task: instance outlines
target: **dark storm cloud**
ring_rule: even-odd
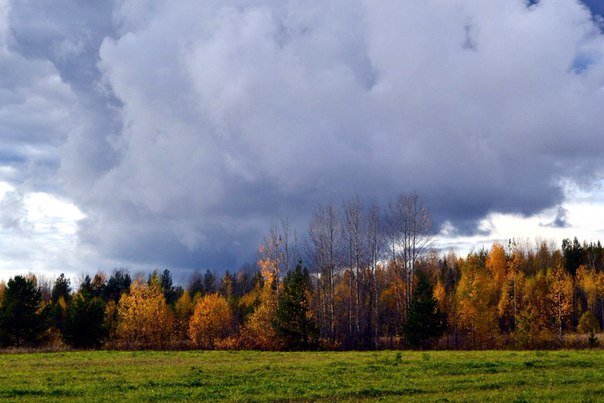
[[[593,15],[576,1],[542,1],[528,7],[525,1],[480,2],[460,1],[396,2],[332,1],[328,2],[262,1],[151,2],[122,0],[110,3],[64,1],[46,9],[37,2],[14,2],[8,6],[5,56],[19,59],[26,76],[11,68],[24,94],[40,93],[35,77],[57,76],[68,115],[40,122],[53,134],[42,138],[60,165],[53,182],[88,214],[80,229],[81,240],[112,259],[177,267],[231,267],[253,257],[261,235],[275,218],[288,216],[301,232],[316,203],[342,200],[355,194],[383,202],[398,193],[416,190],[427,200],[438,223],[449,221],[460,234],[476,231],[476,222],[492,211],[530,215],[563,202],[560,179],[591,181],[601,173],[604,44]],[[11,123],[12,144],[40,142],[40,131],[18,121]],[[17,166],[32,155],[15,153],[16,162],[6,162]],[[16,118],[30,116],[25,109]]]
[[[63,171],[69,174],[69,183],[63,183],[68,190],[80,193],[81,188],[113,166],[116,157],[109,141],[121,127],[114,111],[120,107],[119,102],[105,85],[97,66],[99,61],[99,48],[104,40],[113,34],[112,2],[86,2],[70,0],[61,0],[54,2],[25,1],[12,2],[7,18],[10,25],[8,44],[9,51],[33,63],[45,62],[50,64],[77,102],[70,110],[71,117],[52,126],[61,133],[59,145],[55,149]],[[62,187],[56,186],[54,191],[60,191]],[[22,114],[26,119],[31,115]],[[27,137],[31,140],[31,130]],[[49,137],[44,133],[47,142]]]

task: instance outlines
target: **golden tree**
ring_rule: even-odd
[[[530,347],[544,347],[551,343],[554,337],[554,333],[551,318],[550,301],[548,297],[549,289],[549,279],[545,273],[539,272],[534,276],[528,277],[521,283],[519,282],[516,287],[520,295],[517,307],[517,318],[516,327],[512,336],[517,346],[525,348]]]
[[[196,305],[190,320],[188,333],[191,340],[196,347],[207,349],[212,349],[216,347],[217,343],[229,336],[232,331],[233,325],[233,316],[230,305],[225,298],[216,293],[204,296]]]
[[[179,299],[175,302],[174,309],[174,329],[179,342],[181,342],[187,338],[190,320],[195,308],[195,301],[191,297],[189,292],[185,290]]]
[[[275,278],[278,273],[274,270],[276,263],[270,259],[266,258],[260,259],[258,263],[260,267],[263,280],[263,284],[260,293],[259,304],[249,318],[244,330],[243,339],[246,347],[256,348],[266,350],[277,349],[280,345],[275,331],[273,325],[276,319],[277,300],[278,296],[276,288],[276,282]]]
[[[171,313],[165,301],[164,293],[158,281],[152,281],[148,284],[140,277],[132,283],[129,294],[123,294],[118,305],[118,318],[117,337],[130,348],[161,348],[168,344],[171,331],[172,320]]]
[[[483,255],[478,254],[471,254],[461,267],[462,275],[456,291],[458,322],[460,328],[470,337],[470,344],[477,348],[492,347],[498,330],[496,321],[497,291],[490,271],[485,268]]]
[[[436,300],[438,304],[438,307],[441,312],[446,312],[449,304],[447,293],[444,285],[440,278],[439,278],[434,286],[433,295]]]
[[[559,265],[555,270],[551,270],[547,272],[548,280],[548,288],[547,299],[549,303],[549,314],[553,319],[553,323],[558,335],[558,342],[562,345],[562,333],[564,324],[567,318],[572,314],[573,306],[573,284],[571,276]]]
[[[381,326],[388,331],[388,335],[392,341],[395,339],[399,341],[402,329],[404,309],[404,294],[406,286],[403,280],[394,270],[393,265],[389,265],[387,268],[379,273],[383,286],[379,295],[378,306],[380,307],[382,316]]]
[[[494,243],[487,257],[485,264],[486,267],[490,272],[493,279],[495,288],[498,289],[502,289],[504,283],[507,279],[507,260],[504,248],[500,243]]]
[[[581,264],[577,270],[576,277],[578,285],[585,295],[587,300],[588,309],[595,314],[598,299],[604,298],[604,272],[597,273],[595,269],[591,269]]]

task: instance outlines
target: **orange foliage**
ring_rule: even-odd
[[[262,261],[259,262],[264,278],[264,283],[260,292],[259,303],[255,310],[250,316],[242,336],[243,344],[249,348],[255,348],[263,350],[269,350],[278,349],[280,345],[275,331],[273,325],[276,317],[277,301],[277,292],[273,288],[275,274],[272,270],[268,270],[262,265]]]
[[[507,260],[504,248],[500,243],[494,243],[491,250],[488,255],[485,264],[486,268],[490,271],[492,277],[495,284],[494,284],[497,289],[501,289],[503,285],[507,278]]]
[[[441,280],[439,279],[438,279],[434,288],[433,295],[436,300],[438,304],[438,307],[441,312],[447,312],[448,301],[447,298],[446,290]]]
[[[194,312],[190,320],[188,333],[191,340],[196,347],[207,349],[212,349],[218,346],[222,340],[229,336],[233,328],[233,315],[230,306],[225,298],[218,294],[211,294],[205,296],[196,304]]]

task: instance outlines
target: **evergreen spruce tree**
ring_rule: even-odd
[[[283,341],[285,348],[289,350],[303,350],[311,348],[316,345],[318,332],[315,324],[310,315],[310,303],[309,299],[310,283],[310,277],[307,270],[302,270],[302,263],[300,260],[295,269],[288,272],[283,282],[283,288],[279,295],[275,321],[274,326],[277,334]]]
[[[66,301],[64,302],[69,302],[71,295],[71,286],[70,281],[62,272],[59,277],[56,278],[54,285],[51,292],[51,300],[53,304],[57,304],[61,297]]]
[[[62,337],[65,342],[73,347],[80,348],[91,348],[100,346],[107,333],[104,323],[105,305],[104,301],[98,297],[91,297],[84,293],[78,293],[74,297],[68,307],[65,320],[62,331]]]
[[[130,288],[132,281],[130,276],[128,272],[124,269],[115,270],[108,280],[105,287],[104,292],[104,300],[108,302],[109,300],[113,300],[117,304],[122,294],[128,292]]]
[[[50,311],[51,321],[53,326],[61,332],[63,329],[66,313],[67,306],[71,298],[71,287],[70,280],[62,273],[56,279],[51,292],[51,300]]]
[[[436,300],[433,295],[433,286],[428,277],[422,270],[417,270],[417,284],[414,290],[408,313],[407,321],[404,328],[407,343],[412,347],[417,348],[427,348],[433,339],[442,335],[445,329],[445,323],[444,316],[439,312]]]
[[[34,346],[39,343],[48,329],[50,324],[48,319],[49,313],[47,307],[43,307],[41,292],[37,286],[35,279],[21,276],[16,276],[8,281],[0,306],[0,344],[19,347],[26,346]]]

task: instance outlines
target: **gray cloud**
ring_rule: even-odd
[[[19,232],[26,230],[29,225],[27,222],[26,211],[22,195],[14,191],[6,193],[0,201],[0,228],[7,229],[13,229]]]
[[[492,211],[532,214],[563,202],[559,180],[597,178],[603,167],[600,159],[604,76],[604,40],[590,11],[574,1],[540,2],[529,7],[522,0],[500,3],[456,1],[415,3],[347,1],[316,2],[278,1],[152,2],[125,1],[98,4],[64,1],[63,7],[44,9],[35,2],[13,3],[9,11],[10,45],[4,53],[28,66],[10,69],[24,94],[44,94],[43,88],[35,87],[36,77],[58,76],[57,85],[65,94],[39,109],[46,112],[64,104],[54,119],[40,119],[42,130],[18,120],[10,126],[25,133],[25,144],[45,144],[51,155],[45,168],[48,183],[74,200],[88,216],[80,229],[81,240],[112,259],[177,267],[230,267],[252,257],[261,235],[275,217],[289,216],[300,230],[317,202],[337,201],[358,193],[383,201],[401,191],[416,190],[426,198],[438,223],[449,219],[460,233],[472,232],[477,221]],[[21,169],[33,156],[19,153],[16,133],[7,145],[15,148],[0,158]],[[17,120],[33,115],[25,109],[13,115]]]
[[[567,218],[567,211],[564,207],[560,206],[559,206],[555,217],[553,221],[549,223],[543,224],[542,223],[541,226],[554,228],[565,228],[569,227],[569,224]]]

